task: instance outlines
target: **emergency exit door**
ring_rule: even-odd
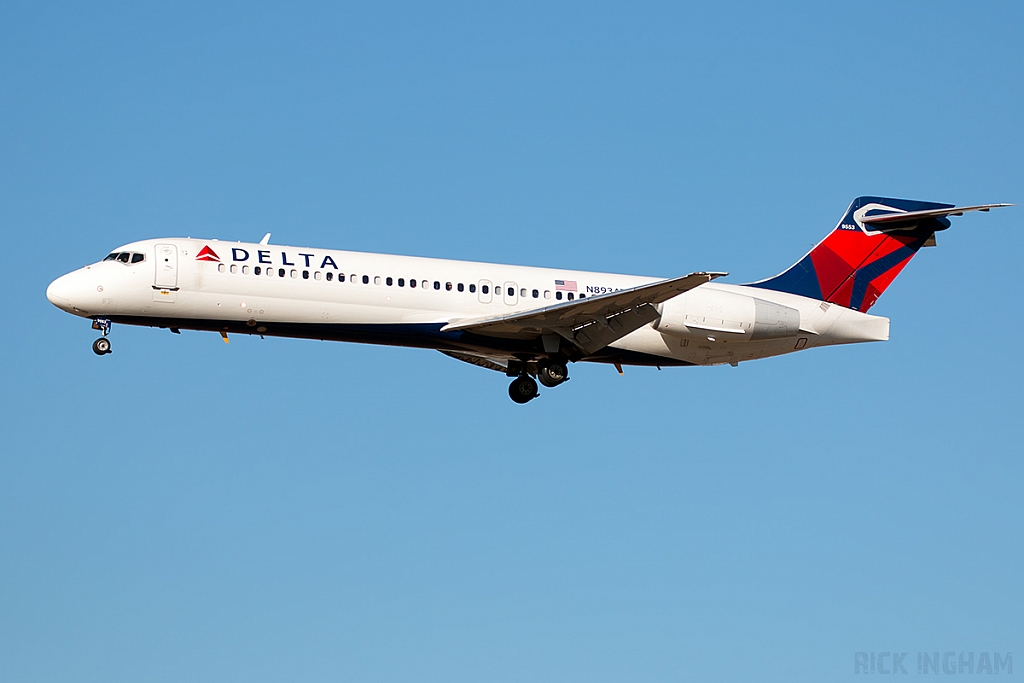
[[[492,300],[491,281],[487,280],[480,280],[478,283],[478,298],[481,303],[490,303]]]
[[[502,292],[505,304],[512,306],[516,305],[518,301],[518,285],[514,282],[505,282],[503,288]]]

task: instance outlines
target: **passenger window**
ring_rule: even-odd
[[[333,273],[329,271],[325,274],[326,281],[328,281],[329,282],[333,280]]]
[[[369,284],[369,277],[368,275],[364,275],[363,277],[362,275],[362,283],[365,284]]]
[[[352,273],[349,277],[349,282],[353,283],[353,284],[357,283],[357,275]]]
[[[445,288],[447,291],[451,291],[453,288],[453,286],[451,282],[447,282],[445,286]]]
[[[398,280],[397,282],[399,287],[403,287],[405,286],[405,282],[404,278],[398,278]]]
[[[291,269],[290,274],[291,278],[296,279],[298,278],[298,271],[295,269]]]
[[[255,268],[254,266],[254,274],[256,275],[260,275],[262,271],[260,266],[256,266]]]
[[[582,293],[579,294],[579,299],[584,299],[585,297],[586,296]]]
[[[435,290],[440,290],[441,284],[439,281],[434,281],[433,285]]]
[[[229,269],[232,274],[236,274],[238,272],[238,268],[236,264],[231,264],[229,268]]]
[[[249,266],[245,265],[243,265],[241,270],[243,274],[248,274],[249,272]]]
[[[549,290],[545,290],[543,294],[543,297],[546,299],[550,299],[551,297],[551,291]]]
[[[286,274],[286,272],[284,268],[280,268],[278,272],[279,276],[279,277],[284,278]]]
[[[525,298],[527,295],[527,290],[526,288],[522,288],[520,291],[520,297]]]
[[[564,297],[563,296],[561,291],[557,291],[555,294],[555,298],[558,300],[560,300]]]
[[[471,293],[475,293],[476,291],[476,285],[474,284],[470,284],[469,287],[469,292]]]
[[[302,273],[302,278],[308,280],[309,278],[309,271],[307,270],[303,270]]]
[[[427,280],[423,280],[421,283],[421,287],[422,289],[426,289],[429,287],[429,283]]]
[[[457,289],[459,292],[463,292],[464,290],[464,284],[462,283],[458,283],[457,285]]]
[[[536,299],[537,298],[539,298],[539,291],[535,289],[533,290],[532,291],[532,297]]]
[[[380,285],[382,281],[381,277],[379,276],[375,276],[374,279],[374,284],[376,285]]]
[[[129,263],[131,254],[128,252],[123,252],[117,255],[117,260],[122,263]]]
[[[415,288],[417,285],[417,281],[414,279],[410,279],[409,284],[410,288]]]
[[[507,290],[507,296],[511,297],[515,296],[515,289],[512,287],[508,287]]]
[[[338,282],[345,282],[346,278],[346,277],[344,273],[339,273],[338,276]]]
[[[226,270],[226,265],[222,263],[217,265],[218,272],[224,273]]]
[[[392,286],[393,284],[393,278],[389,276],[389,277],[386,278],[386,285],[388,286]]]
[[[314,274],[314,279],[319,281],[321,278],[321,272],[319,271],[315,271]]]
[[[574,294],[571,292],[570,291],[567,295],[569,300],[571,301],[574,300]]]
[[[483,294],[487,294],[489,293],[489,289],[488,285],[482,285],[481,288],[481,293]]]
[[[132,253],[131,263],[138,263],[144,261],[145,255],[141,253]]]

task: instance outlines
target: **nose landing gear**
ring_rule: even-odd
[[[106,319],[97,319],[92,322],[92,328],[101,331],[103,336],[93,342],[92,349],[94,353],[101,356],[112,352],[111,344],[108,338],[111,327],[111,321]]]

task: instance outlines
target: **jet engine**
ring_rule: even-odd
[[[653,323],[653,328],[664,334],[684,338],[743,341],[756,341],[782,338],[794,336],[800,331],[800,311],[791,307],[736,293],[700,287],[661,304],[661,317]]]

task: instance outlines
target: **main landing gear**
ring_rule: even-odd
[[[102,356],[112,352],[110,340],[107,338],[111,328],[111,321],[106,319],[98,319],[93,321],[92,328],[101,331],[103,336],[93,342],[92,349],[95,354]]]
[[[537,380],[544,386],[552,389],[568,380],[568,371],[565,363],[557,360],[542,360],[538,362],[517,360],[510,363],[508,368],[509,374],[516,377],[509,386],[509,396],[516,404],[524,404],[539,396]],[[530,375],[536,375],[536,380]]]
[[[525,374],[516,378],[509,386],[509,394],[511,399],[518,404],[524,404],[535,398],[539,395],[537,383],[533,378]]]
[[[561,362],[553,361],[546,364],[542,364],[538,369],[537,377],[542,385],[549,388],[555,387],[568,380],[568,370],[566,364]]]

